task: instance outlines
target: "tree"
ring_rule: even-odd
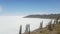
[[[28,24],[27,23],[25,32],[28,32],[30,34],[30,24]]]
[[[40,24],[40,29],[42,29],[43,25],[43,20]]]
[[[52,19],[48,24],[48,30],[52,31]]]
[[[22,34],[22,25],[20,25],[20,27],[19,34]]]

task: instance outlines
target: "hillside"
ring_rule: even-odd
[[[41,14],[38,14],[34,15],[30,15],[23,17],[26,18],[42,18],[53,19],[59,18],[60,20],[60,14],[47,14],[39,15]]]
[[[29,33],[32,34],[60,34],[60,21],[59,24],[53,24],[55,25],[52,24],[51,26],[52,30],[50,30],[48,29],[48,25],[44,28],[41,29],[39,28]],[[28,34],[28,32],[23,33],[26,34]]]

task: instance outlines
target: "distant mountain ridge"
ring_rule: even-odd
[[[41,15],[37,14],[39,15],[35,14],[37,15],[30,15],[23,17],[26,18],[42,18],[53,19],[59,18],[60,20],[60,14],[49,14],[45,15],[47,14]]]

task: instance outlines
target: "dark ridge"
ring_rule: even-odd
[[[52,19],[56,19],[56,18],[60,19],[60,14],[51,14],[45,15],[47,14],[43,15],[39,15],[35,14],[37,15],[30,15],[23,17],[26,18],[43,18]]]

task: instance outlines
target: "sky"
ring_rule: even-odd
[[[26,24],[30,24],[31,28],[31,32],[32,31],[38,28],[39,28],[40,22],[43,20],[43,27],[45,27],[51,19],[40,19],[36,18],[37,19],[31,18],[32,19],[26,18],[21,18],[25,16],[25,15],[36,14],[56,14],[60,13],[60,0],[0,0],[0,34],[18,34],[19,32],[20,25],[22,24],[23,28],[23,31],[21,32],[24,32]]]
[[[13,15],[14,16],[19,15],[23,15],[36,14],[45,14],[43,13],[48,14],[54,13],[52,14],[59,13],[60,13],[60,0],[0,0],[0,15],[1,15],[7,16],[6,15],[10,16],[8,15],[12,16]]]

